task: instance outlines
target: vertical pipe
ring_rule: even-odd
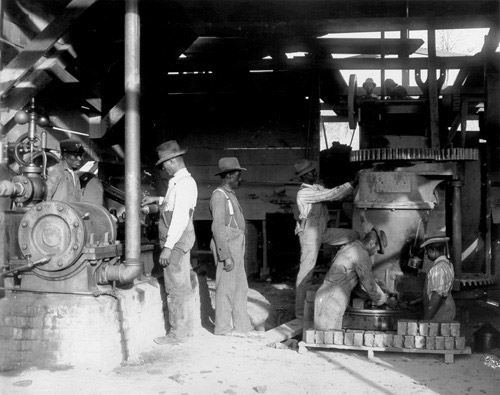
[[[380,72],[381,84],[381,100],[385,99],[386,94],[385,85],[385,54],[382,50],[381,53],[381,61],[382,67]],[[384,40],[385,38],[385,31],[381,31],[380,36],[381,34],[381,39]]]
[[[462,200],[461,189],[463,185],[463,180],[460,174],[458,178],[453,180],[451,184],[453,189],[452,196],[452,236],[453,254],[452,258],[455,272],[455,278],[460,278],[462,273],[462,214],[461,216]],[[458,173],[462,173],[461,168]]]
[[[409,80],[409,70],[407,69],[403,69],[402,72],[402,82],[401,86],[408,87],[410,83]],[[408,29],[404,29],[400,31],[400,35],[401,39],[408,39],[409,37],[409,33]],[[409,55],[407,54],[403,54],[405,55],[400,55],[399,58],[409,59]]]
[[[266,279],[269,277],[268,256],[268,251],[267,244],[268,240],[267,233],[267,222],[265,219],[262,221],[263,243],[263,266],[262,271],[260,276],[262,279]]]
[[[126,208],[127,218],[125,228],[125,255],[127,264],[136,264],[140,263],[141,247],[140,222],[140,206],[141,200],[140,177],[140,94],[140,20],[138,6],[139,0],[126,0],[125,23],[125,99],[126,103],[125,122],[125,180]]]
[[[429,97],[430,130],[431,144],[431,148],[436,149],[440,149],[439,121],[438,102],[438,93],[436,73],[436,36],[434,26],[434,21],[432,20],[430,24],[430,28],[428,30],[428,75]]]

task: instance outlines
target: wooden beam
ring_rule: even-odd
[[[427,79],[428,85],[430,124],[430,138],[431,148],[436,149],[440,149],[439,119],[439,114],[438,91],[436,73],[436,39],[435,30],[432,25],[428,32],[428,49],[429,53],[428,62],[428,75]]]
[[[272,60],[262,60],[218,63],[211,61],[199,61],[183,59],[165,67],[170,72],[219,71],[240,69],[243,70],[303,70],[315,68],[322,69],[379,70],[383,68],[387,70],[415,69],[428,70],[428,62],[427,58],[384,58],[386,59],[367,58],[317,59],[301,58],[290,59],[285,62],[276,62]],[[461,56],[457,57],[435,57],[436,68],[441,69],[456,69],[467,68],[477,66],[482,66],[482,58],[474,56]],[[493,56],[499,56],[499,54],[493,54]]]
[[[486,14],[479,15],[467,15],[467,17],[451,16],[431,18],[421,17],[369,18],[355,18],[325,19],[312,23],[306,20],[302,22],[290,21],[283,23],[276,23],[275,21],[251,23],[216,23],[210,21],[195,23],[195,27],[203,36],[235,36],[260,35],[265,36],[271,34],[278,35],[291,35],[304,34],[319,35],[333,33],[366,32],[412,30],[427,30],[431,20],[436,29],[452,29],[485,28],[495,26],[498,22],[498,15]]]
[[[93,138],[100,138],[104,136],[109,130],[123,118],[125,114],[125,97],[122,98],[102,119],[100,131],[100,135],[95,135],[89,137]]]
[[[3,96],[40,60],[71,27],[74,22],[93,4],[98,0],[73,0],[65,9],[62,13],[58,16],[25,47],[6,67],[0,74],[0,96]]]
[[[302,319],[297,318],[293,320],[279,326],[270,330],[265,332],[264,336],[264,340],[266,344],[270,344],[280,342],[294,337],[298,335],[302,331],[303,325]]]

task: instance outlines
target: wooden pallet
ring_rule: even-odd
[[[471,347],[466,347],[462,350],[453,349],[451,350],[437,350],[417,349],[386,347],[349,346],[347,345],[322,344],[299,342],[298,345],[298,353],[306,353],[308,348],[316,348],[337,349],[344,350],[367,351],[367,355],[369,359],[374,358],[374,352],[393,352],[419,354],[444,354],[445,362],[448,363],[453,363],[454,359],[454,355],[464,355],[471,354]]]

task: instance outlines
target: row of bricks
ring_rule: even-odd
[[[426,336],[443,336],[447,337],[449,336],[456,337],[460,337],[460,323],[456,322],[441,323],[437,323],[426,321],[415,321],[397,320],[397,335]]]
[[[439,336],[423,336],[401,335],[382,332],[354,330],[341,331],[343,330],[326,331],[306,330],[305,339],[305,343],[328,344],[354,346],[403,348],[410,348],[436,350],[461,350],[465,349],[465,337]]]

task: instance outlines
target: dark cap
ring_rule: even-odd
[[[80,140],[74,139],[68,139],[60,141],[60,149],[61,153],[79,154],[83,154],[85,151],[83,144]]]

